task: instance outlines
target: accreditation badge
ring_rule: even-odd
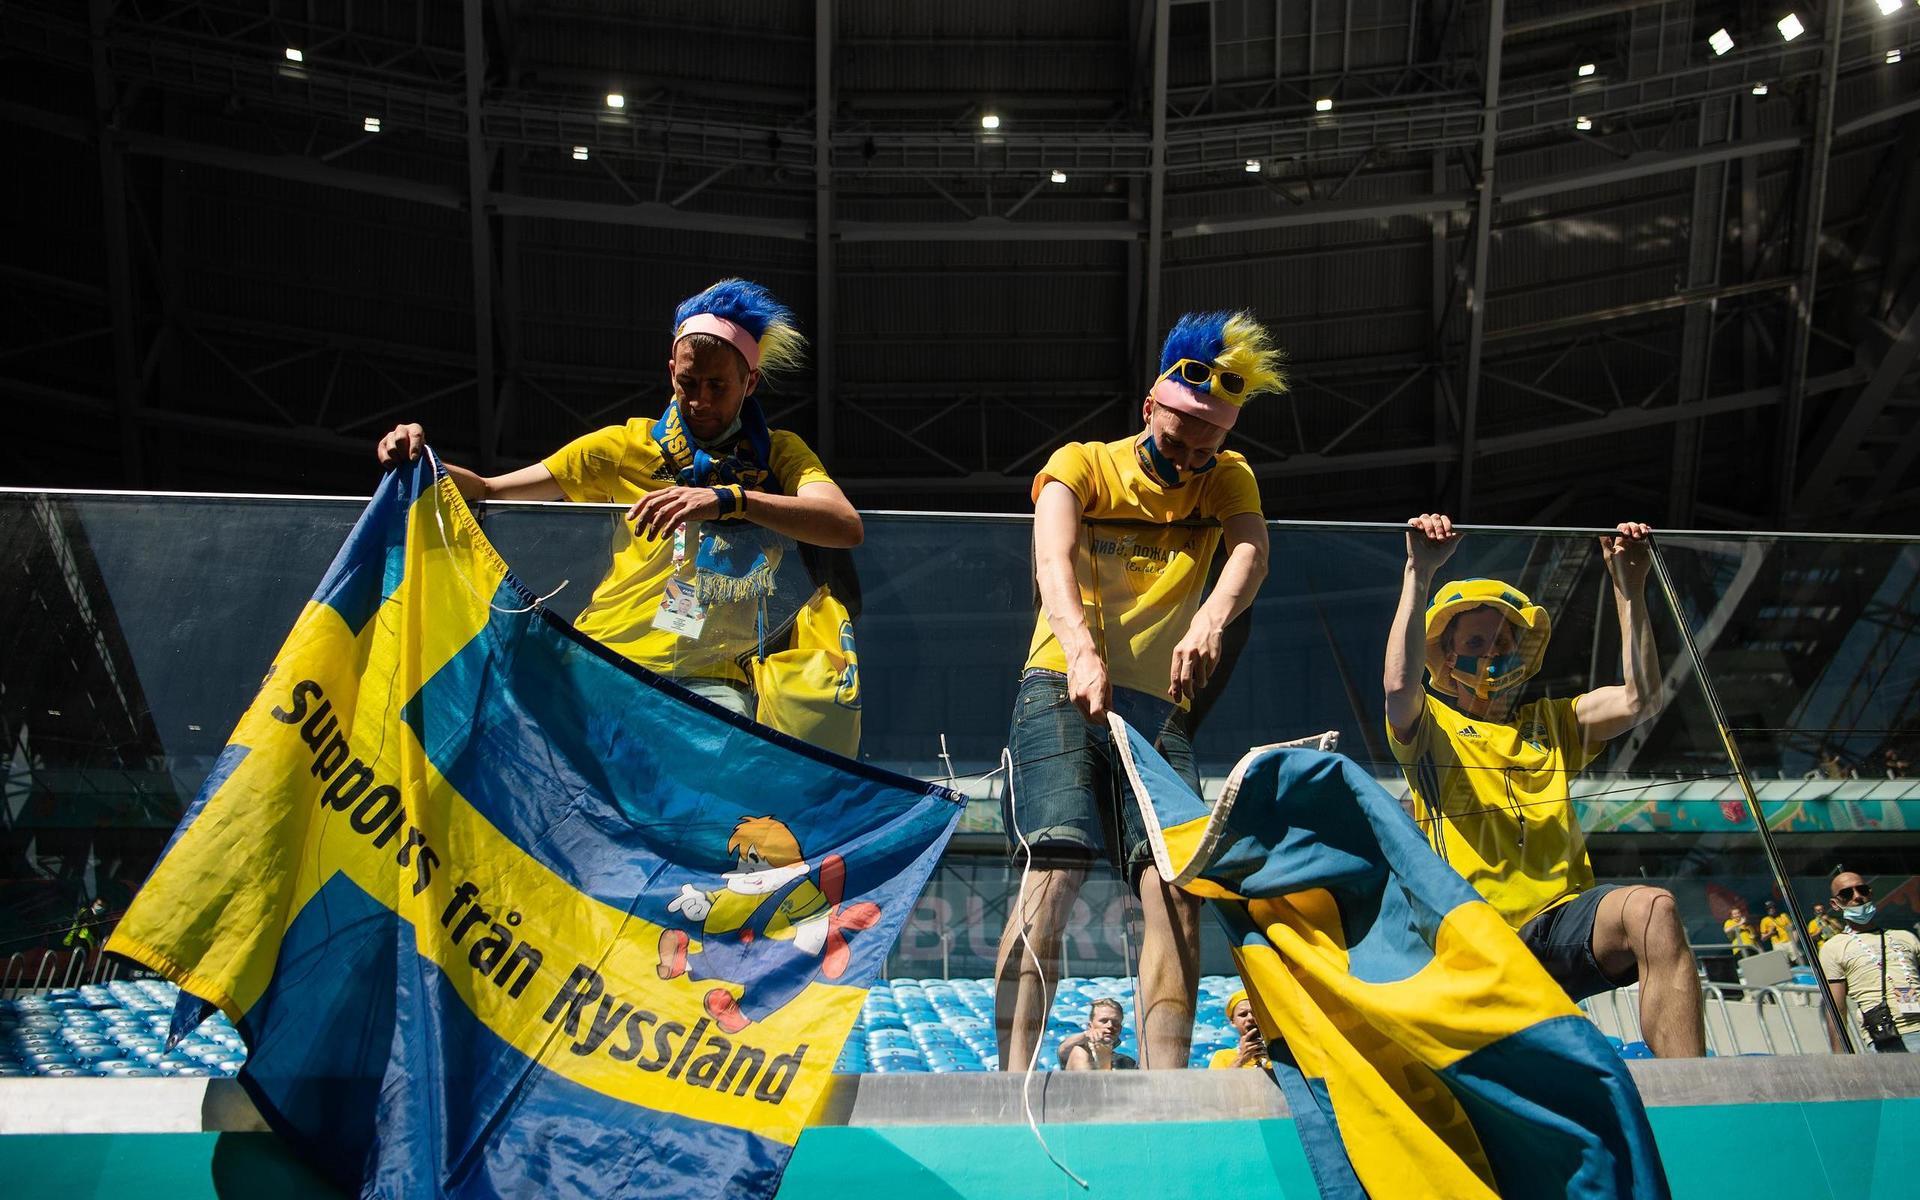
[[[676,576],[670,576],[667,580],[659,608],[652,622],[654,628],[670,632],[680,637],[697,640],[702,634],[707,613],[699,602],[696,586]]]

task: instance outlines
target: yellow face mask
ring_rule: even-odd
[[[1549,614],[1514,586],[1495,579],[1470,579],[1446,583],[1439,588],[1425,615],[1426,663],[1429,674],[1436,684],[1458,683],[1484,701],[1518,688],[1541,668],[1551,629]],[[1497,610],[1513,629],[1514,650],[1490,655],[1462,655],[1442,650],[1443,637],[1450,623],[1462,613],[1486,606]]]

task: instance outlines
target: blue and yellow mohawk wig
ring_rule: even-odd
[[[763,375],[774,376],[800,368],[804,360],[806,340],[797,327],[791,310],[760,285],[738,278],[723,279],[679,304],[674,315],[675,340],[689,332],[708,332],[685,329],[690,319],[703,316],[714,317],[741,327],[757,343],[758,361],[748,354],[749,366],[757,366]]]
[[[1284,352],[1274,345],[1269,333],[1246,310],[1186,313],[1176,322],[1163,343],[1159,369],[1163,375],[1184,358],[1240,374],[1248,383],[1240,397],[1216,397],[1237,405],[1259,393],[1284,393],[1287,389]],[[1198,386],[1195,390],[1211,392],[1211,383]]]

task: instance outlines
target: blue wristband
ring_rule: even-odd
[[[737,518],[744,515],[746,506],[743,488],[739,485],[724,485],[711,487],[718,501],[717,519],[724,520]]]

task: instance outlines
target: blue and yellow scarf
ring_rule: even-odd
[[[736,484],[756,491],[777,491],[780,485],[771,468],[771,434],[758,402],[750,396],[742,404],[738,431],[732,449],[719,454],[695,441],[686,429],[675,397],[650,430],[679,487],[707,487]],[[711,523],[702,534],[695,561],[697,595],[702,605],[760,599],[772,593],[781,537],[749,523],[735,522],[723,527]]]

